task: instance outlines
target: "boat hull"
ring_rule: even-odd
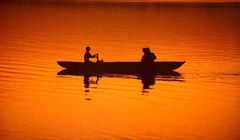
[[[141,73],[145,72],[154,73],[166,73],[174,70],[182,66],[185,62],[186,61],[172,62],[165,62],[167,61],[159,62],[155,62],[152,64],[144,65],[140,62],[110,62],[96,63],[92,63],[88,64],[81,62],[61,61],[57,61],[58,64],[62,67],[66,69],[68,69],[68,71],[86,73],[130,73],[128,74],[135,73]]]

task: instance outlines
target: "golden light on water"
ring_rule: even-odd
[[[0,48],[1,52],[0,61],[0,123],[0,139],[146,139],[216,139],[220,140],[239,139],[239,114],[238,110],[239,102],[239,62],[240,56],[239,43],[239,14],[240,10],[237,5],[204,6],[192,5],[178,6],[140,5],[105,5],[91,4],[74,6],[70,5],[25,5],[8,4],[0,6],[0,12],[3,18],[0,22]],[[56,75],[62,68],[55,62],[60,60],[77,61],[82,61],[86,45],[90,45],[93,53],[99,53],[101,58],[107,61],[140,61],[142,54],[141,48],[147,45],[157,56],[157,61],[187,61],[184,65],[176,70],[182,75],[168,77],[159,75],[154,78],[154,82],[149,89],[143,89],[143,79],[136,75],[102,74],[96,84],[97,76],[90,76],[90,86],[86,88],[83,75],[78,76],[70,75]]]

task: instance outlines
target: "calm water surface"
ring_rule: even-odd
[[[134,4],[130,5],[106,4],[53,5],[0,4],[0,48],[1,52],[0,61],[0,136],[1,140],[10,139],[149,139],[177,140],[181,139],[192,140],[235,140],[240,139],[240,115],[239,111],[240,101],[239,95],[240,91],[240,8],[239,4],[214,6],[208,5],[156,5]],[[180,76],[163,76],[159,75],[148,80],[149,88],[145,87],[146,78],[133,75],[101,75],[88,77],[84,76],[56,75],[62,69],[55,62],[59,60],[82,61],[86,45],[91,45],[93,53],[98,52],[104,61],[139,61],[142,55],[141,48],[147,44],[157,56],[159,61],[188,61],[178,71]],[[89,85],[83,82],[88,78]]]

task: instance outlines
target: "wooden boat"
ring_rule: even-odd
[[[66,69],[68,69],[68,71],[76,72],[89,73],[126,73],[130,74],[137,73],[152,73],[156,74],[161,73],[167,73],[172,71],[182,66],[185,62],[185,61],[172,62],[165,61],[159,62],[155,62],[152,64],[143,64],[140,62],[105,62],[93,63],[87,64],[83,62],[82,62],[62,61],[57,61],[58,64],[62,67]]]

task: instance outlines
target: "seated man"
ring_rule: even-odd
[[[86,52],[84,56],[84,62],[87,63],[93,63],[88,59],[93,58],[97,58],[97,63],[99,61],[98,58],[98,54],[91,55],[90,52],[90,47],[86,47]]]
[[[149,48],[143,48],[142,50],[144,54],[142,57],[141,62],[144,64],[152,64],[156,58],[155,54],[151,52]]]

